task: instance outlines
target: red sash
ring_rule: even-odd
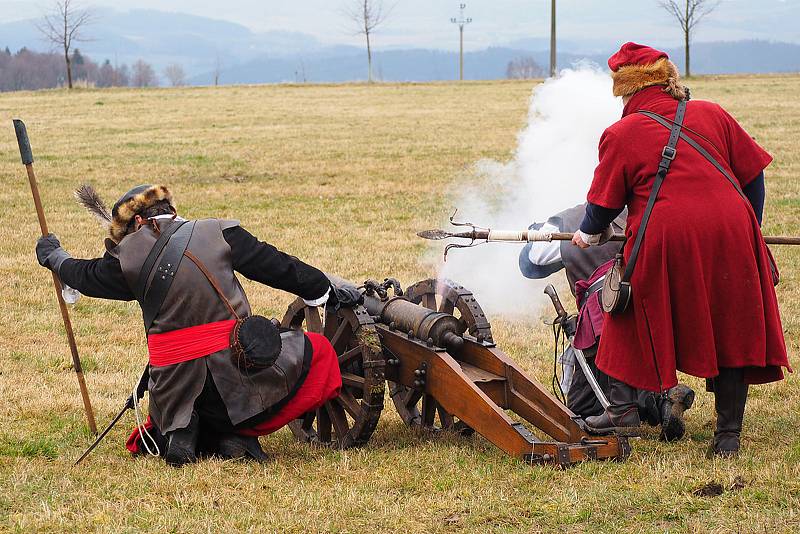
[[[229,347],[231,334],[236,322],[235,318],[171,331],[159,334],[152,334],[147,337],[150,364],[154,366],[166,366],[188,361],[209,355]]]

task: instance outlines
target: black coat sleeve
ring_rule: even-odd
[[[587,201],[585,215],[580,225],[580,230],[585,233],[591,235],[602,233],[605,228],[611,224],[618,215],[622,212],[624,208],[614,209],[606,208]]]
[[[295,294],[306,300],[319,299],[329,290],[330,283],[326,276],[319,270],[301,261],[295,257],[282,252],[273,246],[260,241],[254,236],[239,226],[223,229],[223,236],[231,249],[233,268],[249,279]]]
[[[765,200],[765,179],[763,171],[759,175],[746,186],[742,189],[744,194],[749,201],[754,211],[760,227],[762,223],[763,211]]]
[[[128,301],[134,300],[134,296],[125,279],[118,259],[107,253],[103,257],[89,260],[71,258],[64,261],[59,270],[58,274],[63,283],[79,291],[83,294],[90,297]]]

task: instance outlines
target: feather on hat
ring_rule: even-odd
[[[109,229],[110,237],[115,243],[119,243],[128,233],[129,224],[137,214],[161,201],[166,201],[174,208],[172,193],[164,185],[141,185],[132,189],[125,194],[114,204],[110,214],[104,203],[92,186],[84,184],[75,191],[75,196],[79,203],[90,211],[105,226]]]

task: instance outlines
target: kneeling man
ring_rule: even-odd
[[[219,219],[188,221],[177,216],[170,190],[160,185],[139,185],[117,200],[110,215],[92,189],[84,185],[78,192],[79,200],[108,224],[110,238],[106,240],[106,252],[100,259],[72,259],[52,234],[39,239],[36,249],[39,264],[54,271],[65,284],[90,297],[140,302],[148,345],[151,431],[169,465],[180,465],[195,461],[199,453],[212,453],[228,458],[265,458],[256,436],[270,433],[338,395],[342,383],[335,351],[326,338],[317,334],[278,330],[262,318],[251,317],[250,305],[235,272],[255,281],[298,295],[310,305],[354,305],[358,297],[333,288],[324,273],[254,237],[236,221]],[[250,329],[246,351],[233,350],[232,341]],[[247,361],[247,352],[262,344],[260,361]],[[138,428],[128,449],[137,450]]]

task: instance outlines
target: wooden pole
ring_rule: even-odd
[[[463,57],[463,40],[464,26],[463,23],[460,27],[460,43],[459,66],[459,80],[463,82],[463,70],[464,66]]]
[[[93,434],[97,434],[97,430],[94,415],[85,381],[74,335],[67,307],[61,292],[62,284],[56,273],[52,271],[52,276],[58,302],[71,353],[73,365],[78,382],[89,427]],[[25,125],[20,119],[13,119],[23,165],[25,165],[41,230],[42,236],[49,234],[33,167],[33,157]]]
[[[769,245],[800,245],[800,237],[788,236],[764,236],[765,243]],[[554,241],[571,241],[574,235],[573,233],[559,232],[550,233],[550,238]],[[625,240],[625,236],[621,234],[614,234],[608,241],[618,241],[620,242]]]
[[[555,77],[557,68],[556,59],[556,0],[551,0],[551,24],[550,47],[550,76]]]

